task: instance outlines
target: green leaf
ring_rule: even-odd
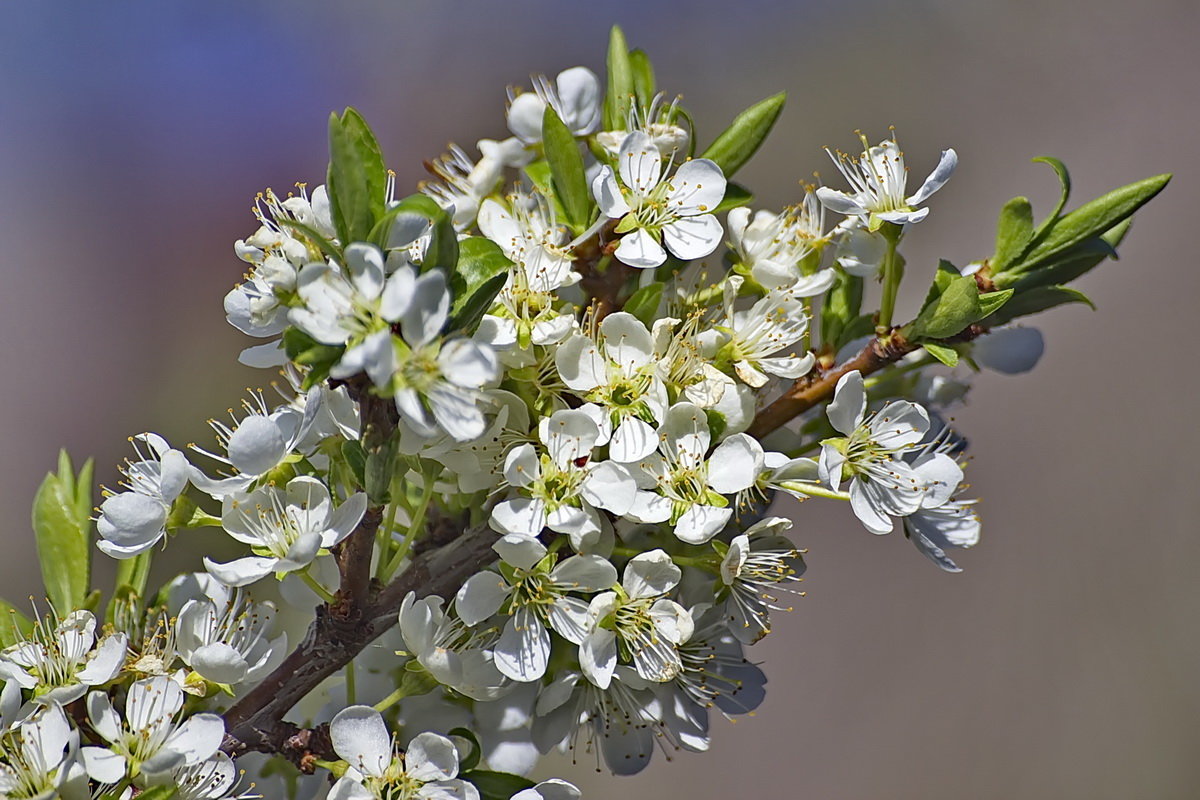
[[[859,316],[862,301],[863,287],[863,279],[846,274],[839,266],[833,268],[838,271],[837,281],[831,289],[821,310],[821,341],[823,346],[835,349],[843,339],[843,333],[851,321]]]
[[[931,342],[925,342],[921,344],[927,352],[939,361],[947,366],[952,367],[956,366],[959,360],[959,354],[954,348]]]
[[[458,771],[463,772],[473,770],[479,763],[481,759],[481,746],[475,733],[464,727],[456,727],[448,732],[450,736],[457,736],[467,740],[472,746],[471,752],[466,756],[461,758]]]
[[[333,221],[343,246],[360,241],[368,241],[376,222],[383,214],[386,200],[387,172],[382,155],[374,135],[361,115],[354,108],[347,108],[341,116],[332,112],[329,123],[330,161],[327,183]]]
[[[786,99],[786,93],[779,93],[752,106],[738,115],[730,126],[702,153],[701,157],[711,159],[720,166],[726,178],[732,176],[759,148],[769,133],[781,112]]]
[[[850,342],[875,333],[875,314],[861,314],[850,320],[842,330],[837,343],[838,349]]]
[[[1038,240],[1045,232],[1059,217],[1068,202],[1071,190],[1071,181],[1069,173],[1064,163],[1055,157],[1043,156],[1032,159],[1032,163],[1046,163],[1054,170],[1059,180],[1061,189],[1060,198],[1055,208],[1042,222],[1034,233],[1033,238]]]
[[[1037,313],[1061,305],[1072,303],[1083,303],[1095,310],[1095,306],[1085,294],[1072,288],[1063,286],[1042,286],[1015,295],[999,312],[988,318],[986,324],[991,327],[998,326],[1017,318]]]
[[[459,260],[449,282],[454,299],[451,310],[452,318],[448,330],[471,328],[491,306],[496,296],[503,287],[513,263],[494,242],[483,237],[469,237],[461,242]]]
[[[553,190],[551,170],[548,162],[544,160],[539,160],[530,163],[522,169],[540,195],[548,197],[553,196]]]
[[[325,255],[339,262],[343,261],[343,253],[330,241],[313,228],[297,221],[282,216],[275,221],[282,226],[302,235],[310,241],[311,245],[318,249]]]
[[[714,440],[718,439],[724,432],[728,426],[728,422],[724,414],[713,408],[708,408],[704,410],[706,418],[710,435]]]
[[[551,170],[554,193],[560,202],[570,225],[576,233],[581,233],[592,219],[592,200],[588,187],[582,155],[574,136],[551,105],[547,104],[544,110],[542,132],[545,154]]]
[[[0,597],[0,650],[27,638],[33,630],[33,622],[8,601]]]
[[[629,53],[629,57],[632,74],[635,96],[640,108],[648,109],[654,97],[656,89],[656,82],[652,65],[646,53],[640,49],[635,49]]]
[[[86,462],[77,480],[70,458],[65,451],[60,451],[58,473],[48,473],[35,495],[32,517],[42,575],[48,599],[62,617],[82,606],[90,587],[91,491],[92,461]]]
[[[949,283],[936,299],[924,307],[905,335],[911,339],[926,338],[943,339],[957,334],[983,316],[979,298],[978,288],[974,277],[969,275],[950,279]]]
[[[509,800],[515,794],[535,785],[533,781],[518,775],[494,771],[477,769],[465,772],[460,772],[459,777],[472,783],[479,791],[483,800]]]
[[[508,280],[508,274],[499,274],[490,279],[470,295],[459,311],[451,319],[448,326],[448,330],[459,330],[469,333],[474,333],[475,328],[494,303],[496,298]]]
[[[347,440],[342,443],[341,448],[342,455],[357,480],[359,486],[365,485],[366,454],[361,443],[356,440]]]
[[[146,551],[134,557],[118,561],[115,586],[118,591],[123,587],[131,589],[138,595],[144,595],[148,581],[150,568],[152,560],[152,551]]]
[[[999,291],[995,291],[978,295],[978,299],[982,318],[992,314],[1005,304],[1014,294],[1014,289]]]
[[[655,321],[662,296],[666,284],[655,282],[639,289],[625,302],[623,309],[637,318],[649,328]]]
[[[614,25],[611,30],[607,58],[607,91],[604,107],[604,126],[606,130],[623,130],[627,127],[630,103],[636,91],[632,63],[626,39],[620,27]]]
[[[284,332],[282,338],[285,351],[290,360],[300,365],[309,367],[309,371],[306,375],[303,384],[305,391],[328,378],[329,371],[340,359],[345,349],[341,346],[325,345],[317,342],[312,337],[295,327],[289,327]]]
[[[1164,174],[1139,181],[1117,189],[1080,207],[1052,223],[1034,243],[1032,249],[1021,261],[1019,268],[1024,272],[1049,261],[1054,257],[1087,240],[1105,233],[1129,217],[1164,188],[1170,180],[1170,175]]]
[[[405,214],[423,217],[433,223],[430,240],[424,260],[421,265],[422,272],[435,268],[441,268],[452,275],[458,259],[458,239],[451,215],[430,197],[419,192],[404,198],[389,208],[370,235],[373,241],[386,241],[390,234],[393,224],[398,216]]]
[[[1002,209],[997,224],[995,252],[989,262],[993,274],[1002,273],[1007,266],[1014,264],[1028,246],[1033,236],[1033,217],[1031,204],[1025,196],[1011,199]]]
[[[737,207],[748,205],[754,199],[754,195],[745,187],[739,184],[732,182],[728,182],[725,194],[722,200],[716,208],[712,209],[711,213],[721,213]]]

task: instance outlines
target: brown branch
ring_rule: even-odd
[[[355,621],[336,618],[327,607],[320,605],[304,639],[268,677],[224,714],[227,733],[222,749],[233,757],[252,751],[281,753],[300,766],[313,758],[336,758],[320,728],[308,731],[282,720],[285,714],[324,680],[348,664],[359,652],[398,622],[398,613],[404,597],[412,590],[419,596],[437,595],[449,600],[472,574],[496,559],[491,547],[497,535],[484,524],[470,529],[442,547],[419,554],[402,574],[371,598]]]
[[[832,397],[839,380],[849,372],[857,370],[865,377],[898,361],[906,355],[921,348],[921,344],[909,341],[900,334],[900,328],[895,328],[888,336],[872,339],[859,354],[828,372],[814,372],[797,380],[787,392],[757,413],[756,417],[746,432],[753,437],[761,439],[807,410]],[[988,329],[978,325],[971,325],[956,336],[940,341],[948,345],[970,341],[986,333]]]

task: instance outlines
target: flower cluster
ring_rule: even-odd
[[[16,613],[0,654],[0,798],[128,798],[170,787],[178,798],[327,797],[337,800],[577,800],[570,783],[524,779],[544,753],[567,749],[625,775],[643,770],[657,749],[707,750],[713,716],[744,716],[765,701],[766,674],[747,654],[798,596],[805,565],[792,520],[769,511],[776,496],[833,501],[875,535],[900,528],[921,553],[947,572],[960,570],[947,553],[980,540],[974,500],[964,498],[965,440],[942,421],[945,409],[964,400],[972,371],[1025,372],[1044,349],[1040,333],[1008,323],[1072,296],[1039,289],[1087,272],[1118,244],[1125,218],[1166,183],[1149,181],[1062,227],[1061,207],[1035,231],[1007,219],[995,256],[960,269],[943,261],[921,306],[906,324],[895,322],[904,261],[898,249],[958,164],[950,149],[913,195],[895,136],[834,159],[847,188],[806,186],[790,208],[751,210],[749,192],[730,179],[764,140],[783,104],[782,95],[754,105],[702,151],[690,114],[657,90],[645,55],[629,51],[618,29],[610,46],[609,85],[581,66],[509,93],[506,140],[480,140],[476,160],[460,147],[430,164],[434,178],[400,198],[374,135],[353,109],[332,118],[329,183],[282,198],[267,190],[256,203],[257,231],[234,245],[248,272],[224,300],[229,323],[266,342],[242,352],[247,365],[284,368],[277,401],[254,391],[226,421],[211,421],[217,444],[177,449],[155,432],[137,435],[118,490],[108,490],[94,518],[99,550],[120,561],[116,588],[103,615],[90,588],[90,467],[48,477],[33,517],[47,552],[73,554],[47,589],[54,611],[37,621]],[[150,558],[167,541],[203,548],[203,569],[149,591]],[[277,754],[288,766],[233,762],[253,750]],[[291,611],[318,612],[303,635]],[[255,789],[239,776],[244,768],[259,772]],[[878,283],[879,309],[865,305]]]

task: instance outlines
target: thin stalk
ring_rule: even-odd
[[[430,475],[423,475],[424,483],[421,498],[416,509],[414,510],[410,526],[399,548],[388,563],[384,573],[387,578],[391,577],[407,555],[418,533],[423,529],[428,508],[434,492],[434,478]]]
[[[309,572],[307,568],[305,570],[298,573],[303,581],[319,596],[327,603],[333,603],[335,599],[334,595],[317,581]]]
[[[892,223],[885,223],[880,232],[885,238],[887,245],[882,271],[883,293],[876,332],[881,337],[890,333],[897,295],[902,276],[897,250],[902,231],[901,227]]]
[[[778,485],[784,489],[797,492],[807,496],[819,497],[844,501],[850,501],[850,496],[848,493],[829,489],[818,484],[814,484],[802,482],[783,482]]]

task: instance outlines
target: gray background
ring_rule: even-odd
[[[233,361],[245,340],[224,322],[220,299],[241,273],[230,244],[253,230],[249,201],[262,187],[321,180],[327,111],[354,103],[375,125],[401,187],[411,187],[445,142],[503,135],[503,87],[578,63],[601,68],[608,24],[616,20],[655,59],[661,86],[680,92],[710,138],[749,101],[786,89],[791,101],[769,145],[742,177],[767,205],[798,199],[795,181],[818,169],[834,182],[821,145],[852,147],[857,126],[880,138],[895,123],[916,175],[927,173],[942,146],[957,147],[961,167],[905,248],[914,277],[944,256],[960,264],[990,253],[995,213],[1008,197],[1027,193],[1043,211],[1056,195],[1054,178],[1030,156],[1056,154],[1073,169],[1079,200],[1152,173],[1175,171],[1175,181],[1137,223],[1118,262],[1104,266],[1083,284],[1101,311],[1071,306],[1038,319],[1049,345],[1037,372],[1017,379],[985,374],[958,420],[974,444],[970,482],[984,500],[985,540],[962,558],[966,574],[942,575],[897,536],[873,538],[845,512],[813,501],[797,517],[797,538],[809,551],[808,596],[757,651],[771,678],[769,701],[754,718],[716,724],[712,752],[661,760],[634,781],[594,776],[591,763],[565,768],[593,796],[908,798],[1183,798],[1196,796],[1200,769],[1197,537],[1194,311],[1197,300],[1197,4],[1190,2],[826,3],[355,3],[57,4],[8,1],[0,9],[0,333],[3,543],[0,592],[11,600],[38,591],[26,514],[32,492],[58,447],[97,458],[99,478],[111,484],[129,434],[155,429],[177,444],[212,441],[203,423],[267,378]],[[925,280],[915,277],[900,310],[909,314]],[[197,534],[197,548],[216,548],[219,536]]]

